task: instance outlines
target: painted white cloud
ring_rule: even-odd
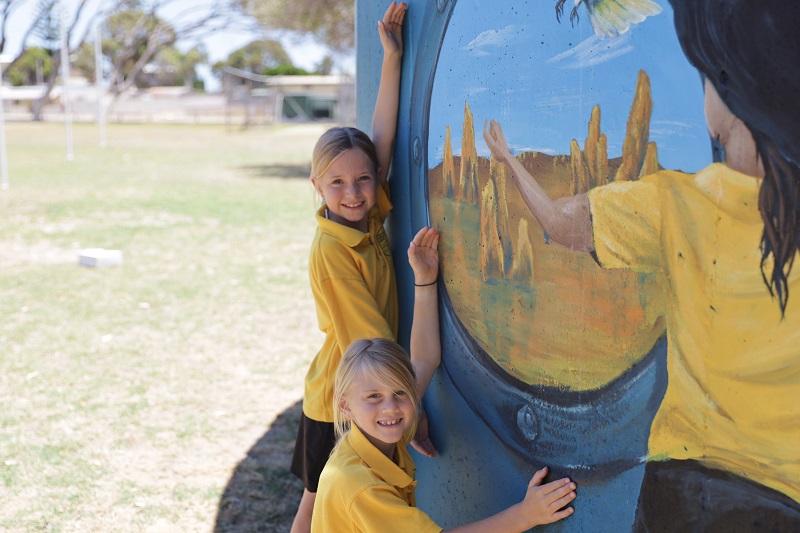
[[[553,148],[510,145],[509,148],[511,152],[514,156],[524,153],[538,152],[549,155],[554,155],[558,152]],[[477,154],[488,159],[491,155],[490,150],[482,143],[477,146]],[[457,156],[461,154],[453,154]]]
[[[673,136],[680,137],[691,137],[695,136],[694,125],[681,121],[663,120],[653,121],[653,122],[650,128],[651,137],[663,137],[665,138]]]
[[[514,25],[509,25],[501,29],[495,29],[483,31],[466,45],[462,49],[477,57],[484,57],[491,54],[489,49],[503,47],[507,45],[515,36],[520,30],[522,26]]]
[[[557,63],[560,69],[574,69],[594,66],[624,55],[634,50],[633,45],[629,43],[630,39],[630,33],[625,33],[614,39],[601,39],[595,35],[591,36],[572,48],[549,59],[548,63]]]
[[[489,88],[484,86],[476,86],[472,87],[469,87],[465,88],[463,92],[467,97],[478,94],[483,93],[489,90]]]
[[[516,155],[517,154],[535,152],[543,153],[549,155],[556,155],[556,150],[552,148],[540,147],[511,147]]]

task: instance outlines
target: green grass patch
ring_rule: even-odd
[[[135,529],[213,530],[216,511],[213,501],[220,498],[232,470],[270,421],[276,393],[287,406],[300,398],[304,370],[317,348],[319,338],[308,286],[307,253],[314,231],[315,198],[307,176],[311,149],[323,126],[300,126],[229,131],[220,126],[108,125],[108,148],[98,147],[96,127],[82,123],[74,126],[74,161],[66,162],[63,125],[44,123],[6,123],[10,190],[0,191],[0,411],[0,529],[15,531],[117,531]],[[96,247],[120,249],[124,265],[103,269],[79,267],[79,250]]]

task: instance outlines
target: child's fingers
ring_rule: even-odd
[[[576,494],[573,490],[569,490],[567,493],[552,501],[547,505],[552,509],[560,509],[568,504],[576,498]]]
[[[552,519],[550,523],[555,522],[562,519],[567,517],[574,513],[574,509],[571,507],[567,508],[552,514],[550,518]]]
[[[394,12],[394,22],[402,26],[404,18],[407,8],[407,4],[404,2],[397,6]]]
[[[419,453],[426,456],[430,458],[436,457],[436,451],[430,438],[422,439],[418,439],[414,438],[411,442],[412,447]]]
[[[416,244],[418,246],[422,245],[424,238],[427,233],[429,229],[426,225],[418,231],[412,240],[412,242]]]
[[[534,474],[528,486],[530,488],[540,485],[547,474],[548,468],[545,466]]]
[[[404,3],[397,3],[396,1],[391,3],[387,10],[385,18],[388,18],[392,23],[396,23],[400,14],[406,9]]]
[[[389,7],[388,7],[383,19],[386,23],[394,25],[397,24],[402,25],[403,18],[406,10],[407,4],[404,3],[398,4],[396,2],[392,2]]]
[[[433,240],[437,231],[431,228],[427,228],[427,230],[423,237],[422,241],[422,245],[431,249]]]
[[[394,1],[390,3],[390,4],[387,8],[383,18],[384,21],[391,22],[391,17],[393,13],[396,6],[396,2]]]
[[[553,481],[548,483],[542,487],[544,494],[548,495],[551,499],[555,499],[568,492],[575,489],[576,485],[568,478],[564,478],[559,480]]]
[[[416,259],[416,244],[413,240],[409,245],[409,247],[407,251],[408,258],[410,263],[414,260]]]
[[[549,501],[552,502],[556,501],[570,494],[576,489],[576,485],[568,480],[558,480],[557,482],[552,482],[542,487]],[[544,490],[546,489],[550,489],[552,485],[556,485],[555,490]],[[566,482],[560,485],[561,481],[565,481]]]

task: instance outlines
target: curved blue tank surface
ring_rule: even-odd
[[[533,471],[550,466],[550,480],[569,475],[579,487],[573,516],[541,529],[548,531],[631,531],[647,460],[651,424],[667,388],[667,348],[665,318],[666,280],[651,274],[607,272],[591,257],[553,243],[527,210],[511,178],[491,156],[481,134],[487,119],[500,121],[513,153],[553,197],[583,193],[612,181],[633,181],[662,169],[697,172],[711,163],[714,152],[703,114],[703,81],[682,52],[676,33],[671,4],[666,0],[616,0],[620,10],[609,14],[607,0],[574,2],[529,0],[423,0],[410,2],[404,30],[405,44],[398,127],[391,179],[393,211],[387,223],[396,265],[401,308],[400,342],[407,347],[412,315],[413,276],[405,259],[408,242],[419,228],[428,224],[442,231],[440,301],[443,361],[424,399],[438,456],[434,460],[416,455],[419,506],[445,529],[484,518],[521,500]],[[368,132],[380,77],[381,47],[374,27],[387,5],[373,0],[356,0],[357,126]]]

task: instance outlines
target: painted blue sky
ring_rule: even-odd
[[[458,0],[449,24],[437,66],[431,103],[429,138],[429,168],[438,165],[442,160],[445,126],[451,125],[453,153],[460,154],[464,103],[468,101],[475,119],[477,150],[480,155],[489,156],[480,131],[486,118],[496,118],[503,127],[512,150],[517,152],[535,150],[550,154],[567,154],[573,137],[583,146],[591,109],[598,103],[601,108],[601,129],[608,137],[609,158],[620,156],[629,111],[633,99],[638,71],[643,69],[650,77],[653,102],[650,137],[658,146],[659,160],[664,167],[694,172],[711,163],[711,150],[702,110],[702,85],[698,73],[685,59],[674,31],[671,8],[665,0],[657,0],[663,9],[660,14],[649,17],[618,37],[601,39],[595,35],[584,7],[579,8],[580,17],[573,28],[569,21],[570,1],[560,23],[555,19],[555,1]]]

